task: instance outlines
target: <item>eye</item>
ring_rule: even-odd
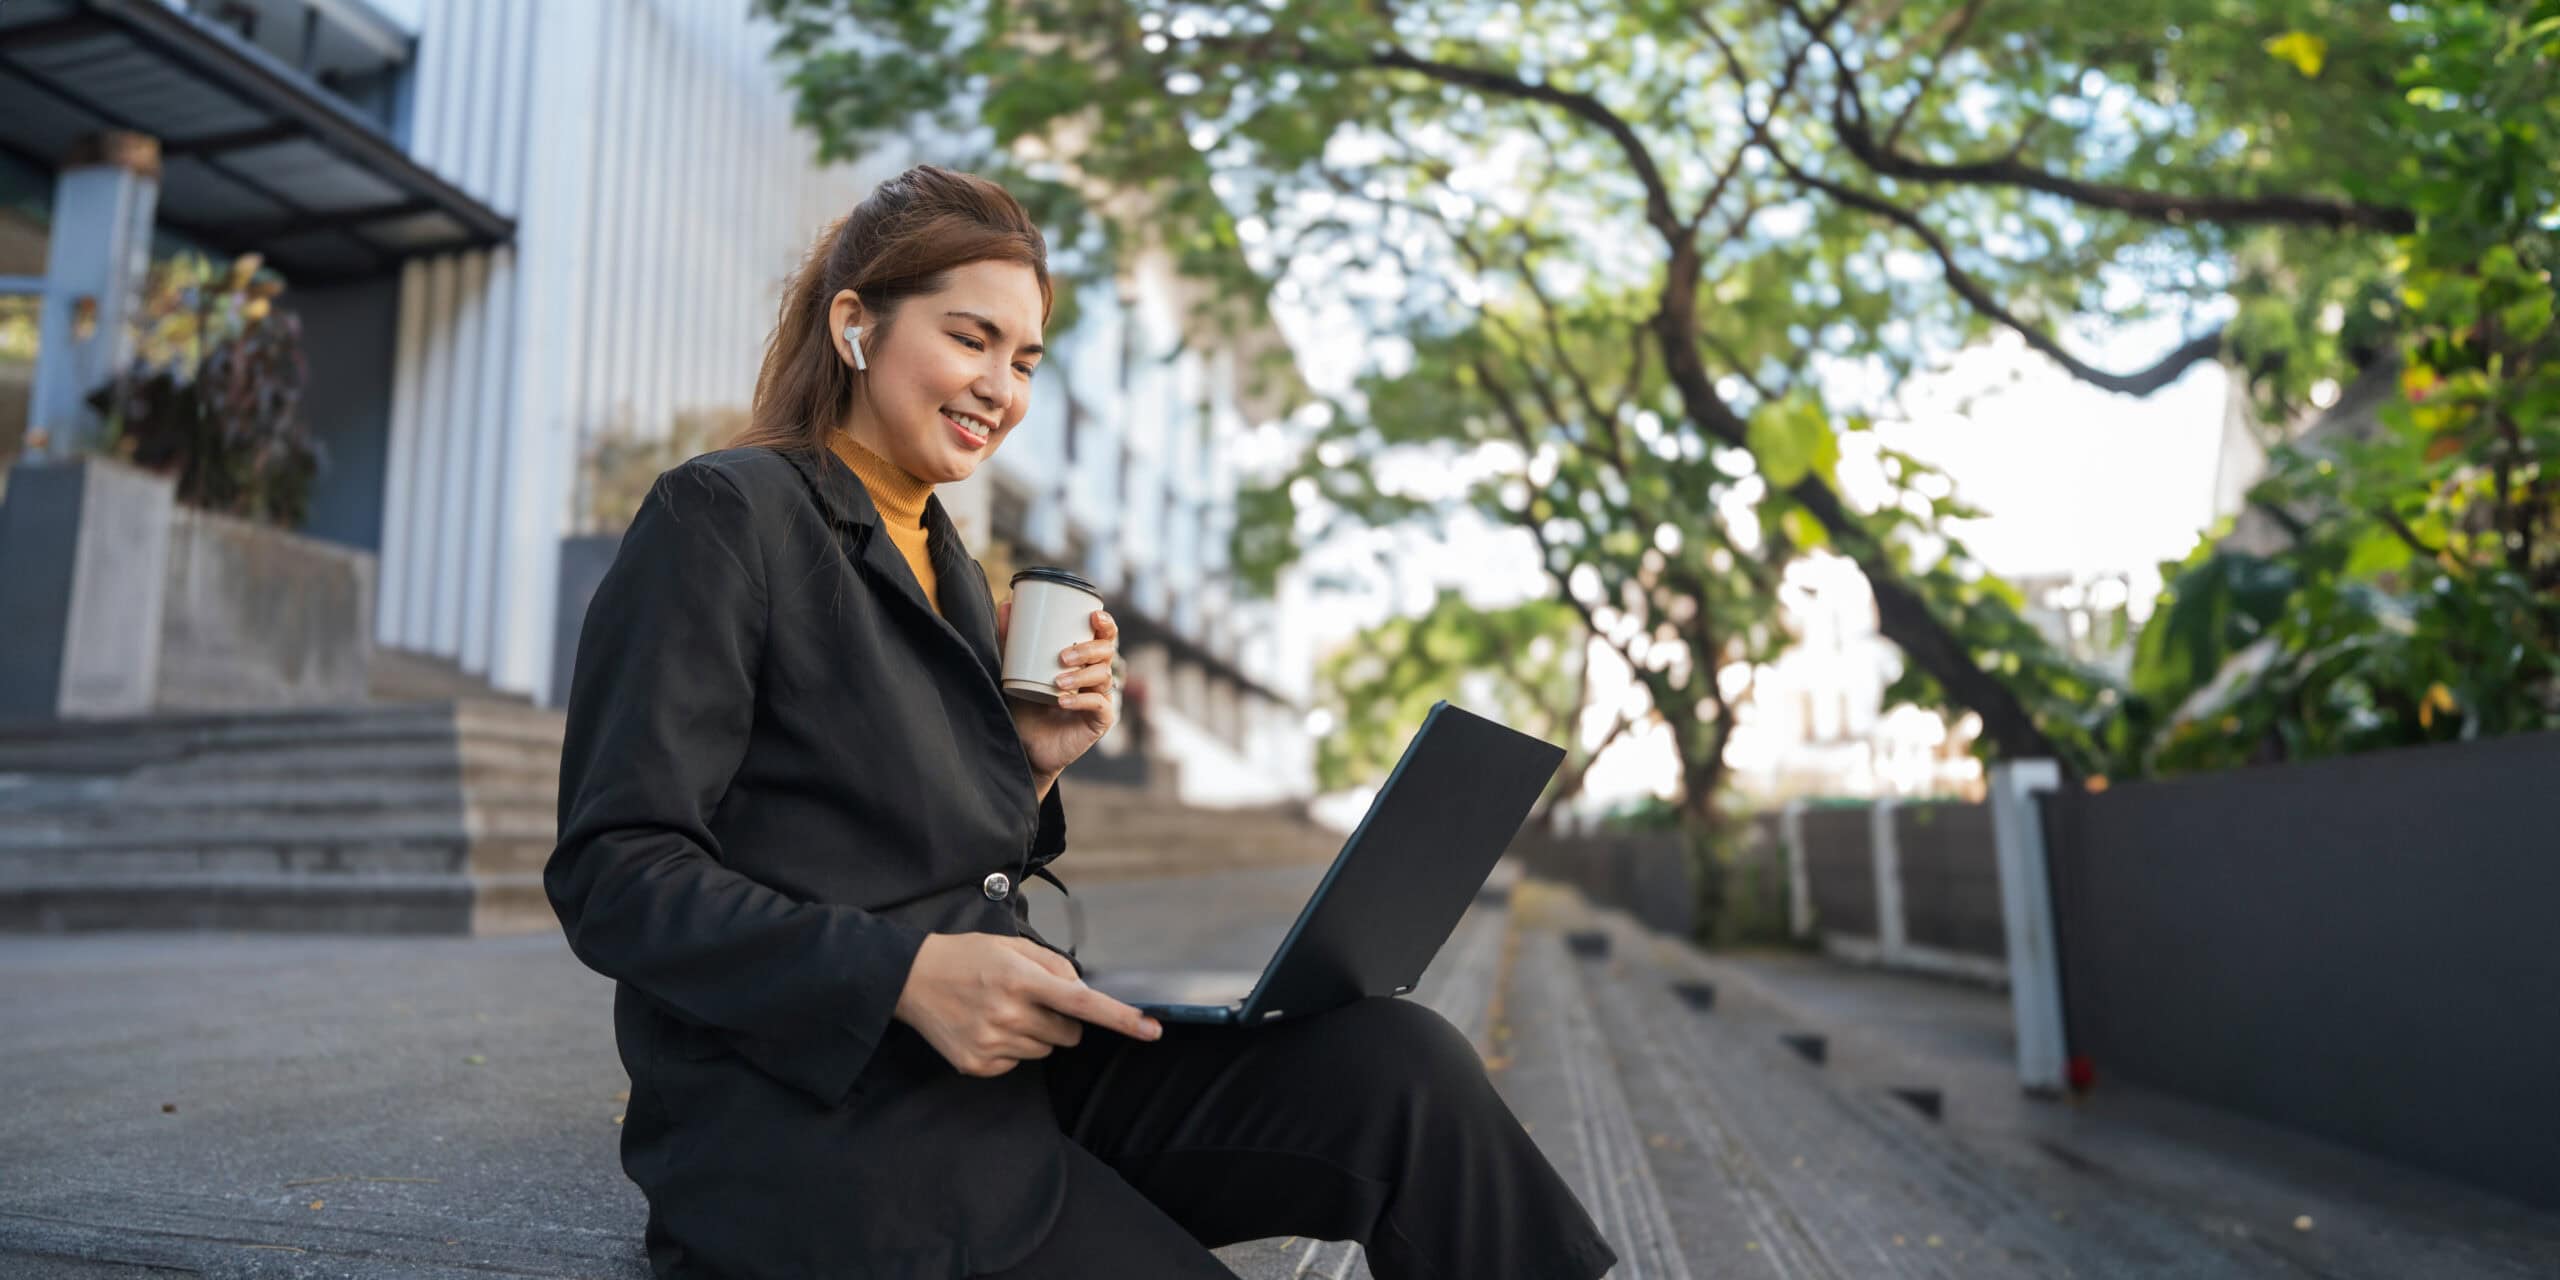
[[[1033,375],[1035,371],[1035,367],[1027,363],[1017,363],[1014,367],[1022,373],[1025,377],[1029,377]]]
[[[963,343],[972,351],[979,351],[984,349],[984,344],[979,339],[963,334],[954,333],[951,336]]]

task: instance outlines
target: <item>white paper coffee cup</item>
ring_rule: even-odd
[[[1065,648],[1095,639],[1091,615],[1105,606],[1094,584],[1067,570],[1050,567],[1031,567],[1015,572],[1010,580],[1011,610],[1000,666],[1002,690],[1010,697],[1055,706],[1062,695],[1055,682],[1065,668],[1058,656]]]

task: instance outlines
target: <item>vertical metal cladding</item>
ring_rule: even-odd
[[[576,461],[587,438],[610,427],[662,433],[679,412],[748,404],[781,282],[817,230],[851,205],[875,174],[817,167],[776,73],[763,59],[772,31],[725,8],[675,0],[427,0],[421,10],[410,149],[418,159],[518,222],[513,245],[404,265],[391,405],[377,641],[448,657],[504,688],[547,695],[558,539],[574,521]]]

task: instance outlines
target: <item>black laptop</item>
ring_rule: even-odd
[[[1436,703],[1261,975],[1239,972],[1094,974],[1091,986],[1170,1023],[1253,1024],[1323,1012],[1365,997],[1410,993],[1493,869],[1564,757],[1564,749],[1445,703]]]

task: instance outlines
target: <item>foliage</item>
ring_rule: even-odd
[[[176,477],[179,502],[293,528],[302,523],[324,452],[299,414],[307,373],[298,318],[273,306],[283,282],[251,254],[218,269],[200,255],[187,254],[153,266],[140,307],[133,365],[88,398],[106,420],[99,450]]]
[[[1587,636],[1572,610],[1553,600],[1534,600],[1501,609],[1479,611],[1454,590],[1442,590],[1426,613],[1395,617],[1362,632],[1322,662],[1318,675],[1320,698],[1338,727],[1318,743],[1317,786],[1328,791],[1378,780],[1390,769],[1435,702],[1444,699],[1497,718],[1523,733],[1567,745],[1567,755],[1540,804],[1551,820],[1578,791],[1589,765],[1629,724],[1621,713],[1596,746],[1585,747],[1581,727],[1588,704]]]
[[[2541,259],[2504,270],[2491,251],[2549,208],[2540,116],[2520,136],[2479,106],[2547,84],[2549,4],[2358,5],[2328,0],[1876,0],[1809,8],[1797,0],[1393,6],[1350,0],[1159,4],[1117,0],[758,0],[783,25],[804,114],[835,147],[901,128],[918,112],[965,116],[1006,153],[1038,155],[1080,191],[1139,193],[1135,217],[1216,294],[1258,306],[1281,291],[1331,304],[1371,353],[1353,389],[1296,417],[1302,459],[1244,495],[1232,561],[1265,585],[1328,527],[1489,522],[1535,544],[1550,595],[1627,659],[1677,743],[1691,818],[1707,824],[1744,673],[1787,645],[1775,592],[1789,561],[1818,547],[1853,559],[1875,590],[1880,627],[1909,660],[1897,695],[1977,713],[1987,751],[2057,756],[2084,774],[2142,754],[2171,711],[2054,652],[1947,529],[1962,505],[1916,461],[1886,454],[1887,496],[1869,511],[1843,499],[1840,439],[1898,411],[1891,388],[1995,331],[2007,331],[2084,382],[2147,395],[2206,359],[2233,359],[2265,416],[2284,421],[2400,339],[2445,334],[2412,368],[2514,374],[2430,308],[2464,290],[2426,287],[2427,271],[2490,262],[2478,296],[2523,343]],[[2158,320],[2180,336],[2147,367],[2106,370],[2075,350],[2088,332]],[[1434,485],[1389,484],[1390,464],[1423,461]],[[2437,246],[2464,199],[2487,220]]]
[[[2216,537],[2173,566],[2123,687],[2032,652],[2004,677],[2052,724],[2075,719],[2055,740],[2084,772],[2127,778],[2560,727],[2560,513],[2547,465],[2560,438],[2560,372],[2553,358],[2555,230],[2559,230],[2560,2],[2529,5],[2468,4],[2304,11],[2313,26],[2267,44],[2301,81],[2352,78],[2369,100],[2354,127],[2371,133],[2371,145],[2336,157],[2343,187],[2395,217],[2359,235],[2256,234],[2230,250],[2241,268],[2230,339],[2249,399],[2275,438],[2268,474],[2249,496],[2254,519],[2278,531],[2272,538]],[[1976,644],[1997,644],[1997,621],[1962,628]],[[1909,685],[1897,692],[1928,702],[1933,691]]]

